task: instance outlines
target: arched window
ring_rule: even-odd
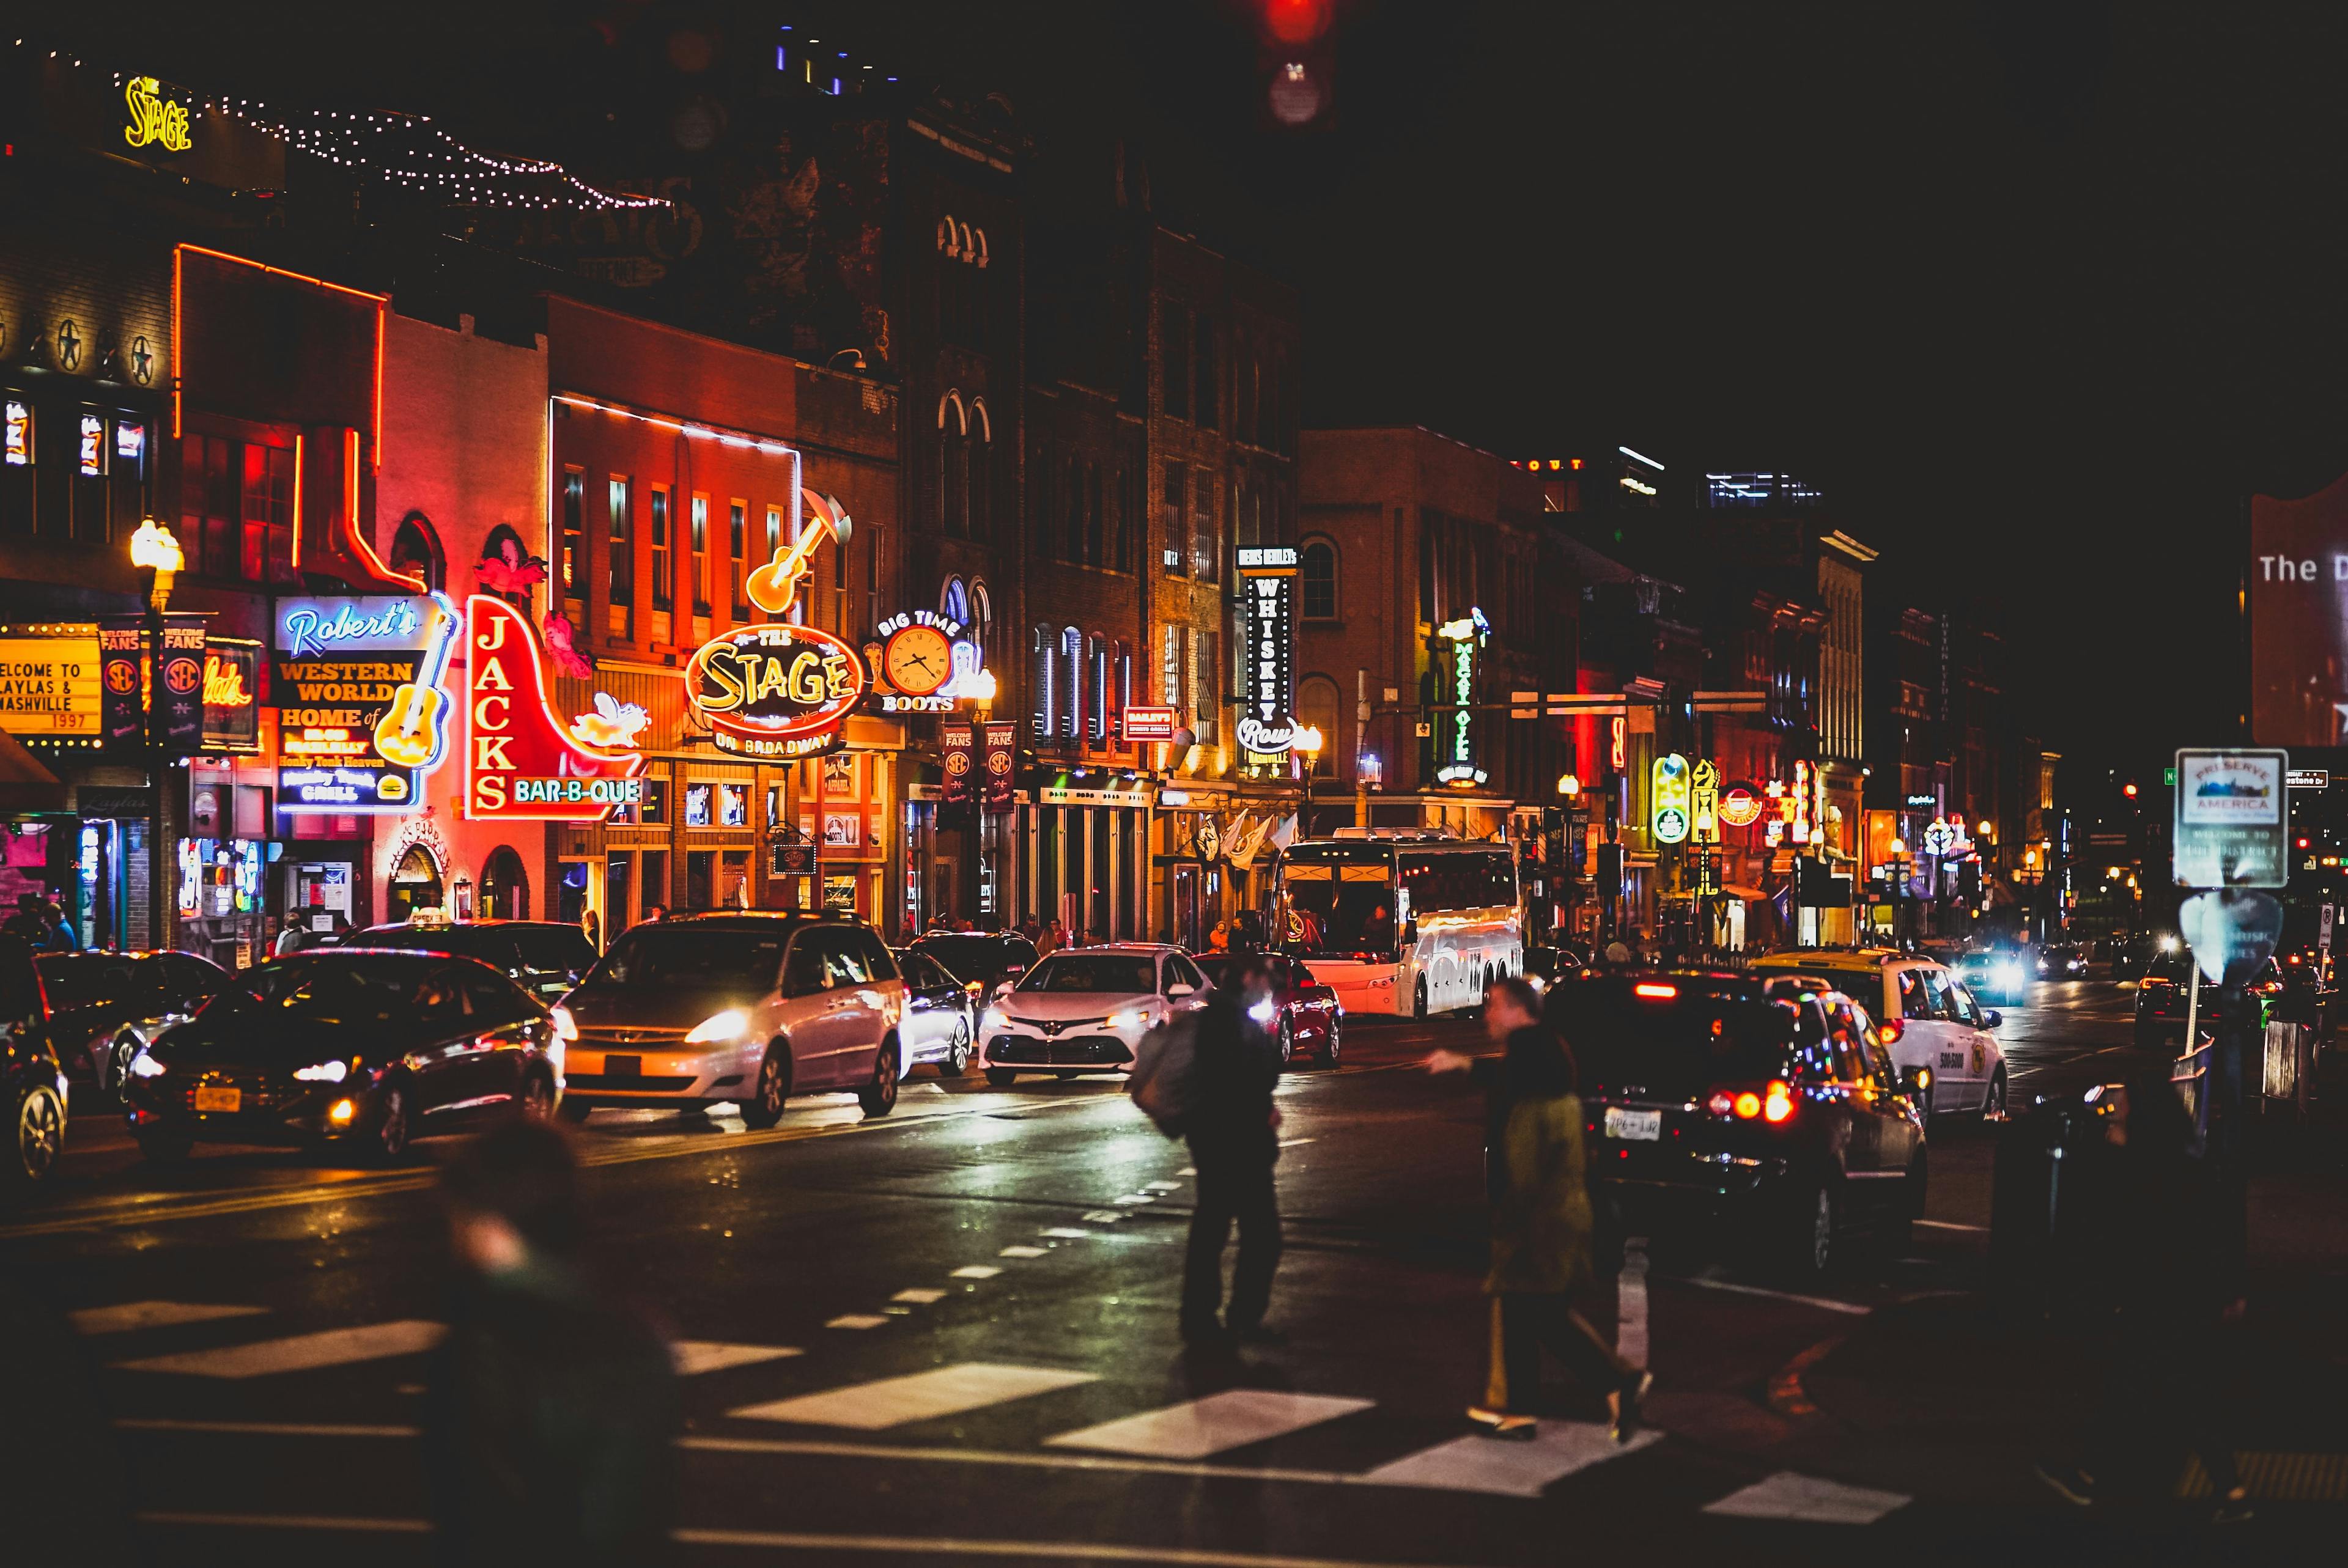
[[[941,218],[938,227],[936,240],[938,251],[951,258],[960,255],[959,231],[955,220],[949,214]]]
[[[968,590],[963,579],[957,576],[948,578],[941,591],[940,601],[940,613],[948,619],[966,626],[970,623]]]
[[[1119,743],[1122,734],[1122,715],[1133,704],[1133,661],[1130,644],[1119,640],[1114,645],[1111,668],[1108,732],[1112,743]]]
[[[1304,543],[1299,555],[1299,594],[1301,617],[1309,620],[1332,620],[1338,614],[1336,548],[1331,540],[1316,538]]]
[[[982,650],[985,666],[997,669],[1007,661],[997,643],[997,631],[993,620],[991,596],[983,580],[974,579],[970,582],[968,593],[971,635]]]
[[[1031,650],[1032,728],[1039,741],[1047,741],[1056,734],[1056,708],[1059,691],[1056,677],[1056,653],[1058,635],[1050,626],[1039,625],[1034,629]]]
[[[969,419],[975,426],[975,434],[980,440],[992,443],[991,418],[984,398],[981,396],[974,396],[969,404]]]
[[[990,263],[990,254],[986,234],[983,228],[971,231],[972,251],[968,258],[979,268],[983,269]]]
[[[1086,714],[1087,737],[1096,746],[1104,743],[1107,737],[1107,719],[1108,650],[1107,641],[1097,635],[1087,638],[1086,665]]]
[[[422,511],[410,511],[401,521],[394,536],[387,563],[393,571],[418,578],[433,591],[443,591],[446,587],[446,559],[435,528]]]
[[[1063,630],[1061,644],[1062,711],[1059,714],[1062,738],[1073,741],[1078,738],[1082,726],[1086,667],[1084,637],[1077,628],[1069,625]]]
[[[500,845],[492,851],[482,866],[479,891],[480,913],[484,917],[523,920],[530,918],[530,899],[527,871],[521,856],[510,846]]]
[[[968,453],[968,530],[971,537],[983,539],[991,534],[993,487],[992,473],[991,420],[983,398],[973,398],[970,409],[973,426]]]
[[[1297,717],[1301,723],[1320,729],[1323,742],[1319,768],[1324,776],[1338,776],[1350,753],[1341,732],[1341,706],[1337,685],[1331,678],[1321,675],[1310,675],[1299,683],[1297,690]]]

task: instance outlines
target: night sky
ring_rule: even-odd
[[[1307,423],[1419,423],[1508,456],[1566,456],[1626,442],[1679,468],[1789,468],[1827,487],[1839,526],[1886,550],[1885,573],[1925,598],[1979,600],[2007,620],[2022,710],[2059,750],[2139,769],[2181,742],[2230,738],[2240,677],[2233,600],[2251,490],[2303,493],[2348,466],[2342,405],[2348,7],[2036,1],[1942,7],[1750,4],[1443,5],[1337,0],[1328,114],[1301,133],[1267,116],[1255,6],[1232,0],[691,6],[407,4],[353,8],[132,3],[92,10],[90,46],[110,57],[136,39],[145,70],[304,103],[420,108],[486,144],[574,158],[592,149],[601,106],[662,90],[671,30],[698,21],[725,44],[764,49],[778,20],[817,27],[885,71],[1006,91],[1048,161],[1117,133],[1151,149],[1154,196],[1166,220],[1298,282],[1307,307]]]

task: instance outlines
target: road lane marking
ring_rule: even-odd
[[[1646,1237],[1632,1237],[1625,1243],[1623,1262],[1617,1279],[1617,1357],[1633,1368],[1645,1368],[1649,1358],[1647,1264]]]
[[[912,1287],[897,1292],[891,1299],[895,1302],[926,1305],[934,1303],[943,1298],[947,1293],[942,1288],[928,1287]]]
[[[67,1316],[77,1332],[88,1337],[266,1314],[269,1308],[248,1306],[144,1301],[75,1310]]]
[[[1782,1471],[1704,1506],[1703,1512],[1725,1516],[1860,1525],[1870,1524],[1912,1501],[1907,1495],[1865,1488]]]
[[[1042,1230],[1039,1234],[1048,1238],[1064,1239],[1087,1239],[1097,1234],[1091,1231],[1070,1227],[1054,1227]]]
[[[1046,1445],[1178,1459],[1198,1459],[1277,1437],[1374,1407],[1375,1400],[1290,1393],[1262,1389],[1236,1389],[1059,1434],[1046,1440]]]
[[[676,1375],[685,1377],[803,1355],[799,1348],[686,1340],[677,1340],[669,1346]]]
[[[1617,1443],[1607,1427],[1593,1423],[1544,1419],[1530,1441],[1500,1442],[1480,1434],[1464,1436],[1377,1467],[1364,1478],[1375,1483],[1532,1498],[1561,1478],[1636,1451],[1662,1440],[1662,1434],[1651,1429],[1636,1432],[1628,1442]]]
[[[409,1425],[365,1425],[340,1423],[285,1423],[147,1418],[119,1418],[112,1423],[118,1430],[208,1435],[240,1435],[285,1437],[339,1437],[361,1439],[412,1439],[421,1436],[421,1428]]]
[[[962,1279],[983,1280],[999,1276],[1004,1271],[1000,1266],[982,1265],[972,1265],[956,1268],[951,1272],[950,1277]]]
[[[1281,1141],[1277,1146],[1281,1148],[1290,1148],[1306,1145],[1317,1142],[1317,1138],[1312,1137],[1299,1138]]]
[[[1047,1255],[1049,1249],[1030,1245],[1020,1245],[1004,1247],[998,1252],[999,1256],[1018,1259],[1029,1259]]]
[[[1947,1222],[1919,1218],[1913,1222],[1917,1225],[1931,1228],[1964,1232],[1987,1234],[1990,1227],[1983,1225],[1953,1222]]]
[[[957,1414],[1097,1380],[1094,1374],[1000,1363],[967,1362],[729,1410],[732,1418],[843,1427],[870,1431]]]
[[[1086,1213],[1080,1217],[1088,1222],[1097,1224],[1116,1224],[1128,1216],[1124,1212],[1104,1209]]]
[[[325,1368],[421,1352],[437,1345],[445,1333],[444,1325],[420,1320],[397,1320],[382,1324],[309,1334],[237,1346],[176,1353],[113,1364],[120,1370],[180,1374],[232,1379]]]
[[[826,1328],[853,1330],[867,1330],[885,1325],[889,1320],[887,1317],[872,1315],[852,1314],[839,1317],[828,1321],[825,1325]]]
[[[829,1553],[855,1552],[909,1556],[991,1557],[1029,1561],[1058,1561],[1159,1564],[1169,1568],[1414,1568],[1405,1563],[1184,1548],[1111,1545],[1090,1542],[1051,1542],[913,1536],[887,1536],[685,1527],[671,1531],[671,1540],[682,1544]],[[254,1530],[266,1529],[335,1533],[431,1533],[432,1524],[422,1519],[346,1516],[143,1511],[134,1516],[140,1524]]]
[[[1159,1180],[1144,1184],[1147,1189],[1153,1192],[1165,1193],[1179,1191],[1182,1184],[1176,1181]]]
[[[1797,1294],[1728,1281],[1698,1277],[1665,1276],[1673,1278],[1674,1282],[1704,1288],[1787,1301],[1838,1313],[1856,1316],[1872,1315],[1872,1307],[1828,1298]]]

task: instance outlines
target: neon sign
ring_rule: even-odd
[[[1691,824],[1691,767],[1684,756],[1674,753],[1657,757],[1653,765],[1651,779],[1651,826],[1657,844],[1676,845],[1687,839]]]
[[[421,620],[417,599],[407,597],[298,599],[283,601],[280,617],[280,645],[291,659],[329,651],[415,651]]]
[[[1292,750],[1297,725],[1292,715],[1293,600],[1298,553],[1290,546],[1241,548],[1237,554],[1246,625],[1246,708],[1236,727],[1237,739],[1244,752],[1276,758]]]
[[[859,652],[843,640],[819,628],[777,621],[729,629],[698,648],[682,672],[689,703],[709,726],[717,749],[740,755],[793,761],[836,749],[846,719],[866,694],[871,679]],[[813,520],[796,543],[748,574],[745,593],[761,610],[779,619],[788,611],[815,548],[826,532],[844,547],[853,526],[845,511],[828,504],[811,507]],[[936,626],[929,627],[942,643],[949,641]],[[941,687],[950,671],[938,671]]]
[[[1490,627],[1479,609],[1471,609],[1468,616],[1440,625],[1437,634],[1454,644],[1453,684],[1455,705],[1450,723],[1452,733],[1448,746],[1450,761],[1437,770],[1437,781],[1462,788],[1484,784],[1488,774],[1475,764],[1472,729],[1475,667],[1478,646]]]
[[[153,145],[171,152],[185,152],[192,147],[187,108],[162,97],[158,79],[150,76],[130,77],[125,87],[125,99],[131,122],[122,130],[127,144],[134,149]]]
[[[468,599],[465,618],[467,668],[464,815],[471,820],[602,821],[613,807],[639,804],[644,794],[642,755],[584,744],[579,733],[591,715],[565,727],[556,717],[546,691],[544,649],[526,616],[500,598],[476,594]],[[600,692],[592,733],[633,736],[642,727],[643,711],[636,704],[619,704]]]

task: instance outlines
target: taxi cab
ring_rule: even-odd
[[[1925,1071],[1931,1080],[1922,1095],[1929,1114],[1966,1113],[1993,1120],[2004,1114],[2008,1091],[2007,1066],[1994,1031],[2003,1020],[1999,1011],[1983,1009],[1963,980],[1942,963],[1918,955],[1884,948],[1849,950],[1797,950],[1756,958],[1751,968],[1758,979],[1802,979],[1849,993],[1879,1020],[1879,1035],[1900,1072]]]

